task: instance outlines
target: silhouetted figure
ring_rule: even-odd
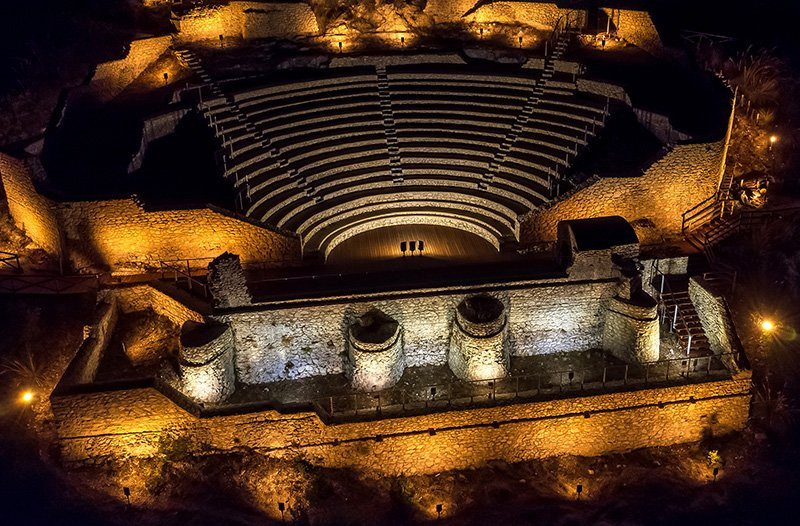
[[[414,241],[410,241],[409,244],[409,248],[411,252],[412,255],[412,257],[416,249],[416,242]]]
[[[400,249],[403,256],[404,257],[405,257],[405,253],[407,249],[407,243],[404,241],[400,243]]]
[[[418,249],[421,256],[424,249],[424,243],[422,240],[418,240],[417,245],[418,243]]]

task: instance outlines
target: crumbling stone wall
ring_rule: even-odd
[[[445,291],[430,295],[420,291],[411,297],[349,300],[342,300],[315,306],[297,306],[273,304],[263,310],[221,314],[220,319],[232,326],[236,340],[238,376],[243,383],[259,383],[317,375],[338,374],[344,372],[346,329],[361,315],[372,309],[378,309],[399,322],[403,329],[403,343],[407,367],[446,364],[456,306],[471,292],[457,293]],[[602,347],[602,329],[605,319],[607,302],[617,291],[617,280],[603,279],[596,281],[567,283],[555,281],[527,284],[504,290],[504,286],[486,286],[487,291],[507,305],[507,337],[511,354],[530,355],[586,350]]]
[[[88,335],[79,347],[74,358],[70,363],[65,371],[59,384],[79,385],[91,383],[95,378],[98,366],[115,328],[118,317],[116,299],[112,294],[107,294],[96,307]]]
[[[602,8],[606,15],[612,19],[612,23],[616,28],[618,36],[635,45],[645,50],[652,52],[659,52],[663,50],[663,44],[656,28],[649,13],[645,11],[641,11],[620,9]],[[605,31],[604,27],[601,31]]]
[[[316,18],[309,5],[303,2],[252,2],[234,1],[224,5],[201,6],[177,17],[172,21],[179,31],[178,38],[186,40],[218,39],[219,35],[238,38],[259,38],[315,35],[320,33]]]
[[[376,475],[411,475],[477,467],[495,459],[514,462],[565,454],[592,456],[700,440],[708,436],[718,436],[744,428],[749,414],[750,374],[742,373],[730,380],[536,402],[328,426],[321,422],[315,413],[281,414],[273,410],[207,418],[195,418],[152,388],[121,390],[57,397],[51,401],[63,458],[72,462],[107,456],[148,456],[156,453],[161,436],[188,436],[194,448],[210,447],[225,450],[247,447],[271,457],[290,459],[300,458],[319,466],[352,468]]]
[[[158,267],[161,260],[213,258],[226,251],[238,254],[245,265],[256,262],[270,266],[282,266],[298,262],[300,258],[300,243],[297,237],[261,226],[216,207],[148,211],[132,199],[56,203],[39,194],[34,187],[29,169],[24,161],[0,153],[0,174],[9,204],[9,211],[16,225],[23,229],[34,242],[50,253],[57,255],[63,251],[78,269],[102,264],[112,270],[138,270],[150,266]]]
[[[681,217],[683,212],[703,200],[716,191],[724,171],[726,140],[713,143],[677,145],[652,165],[639,177],[611,177],[601,178],[586,186],[523,217],[520,234],[522,244],[555,240],[558,222],[562,220],[618,215],[623,217],[633,225],[642,244],[658,244],[667,239],[678,239],[681,235]]]
[[[738,351],[735,329],[731,322],[731,318],[728,306],[723,296],[715,292],[699,277],[691,277],[689,283],[689,296],[697,312],[704,330],[709,340],[710,349],[715,353],[728,353]]]
[[[24,161],[0,152],[0,177],[6,196],[10,215],[17,227],[23,230],[32,241],[51,254],[57,255],[61,253],[61,249],[58,225],[53,209],[53,203],[48,199],[38,194],[34,186],[29,170]]]
[[[59,205],[57,212],[72,259],[77,261],[102,263],[112,269],[157,267],[160,260],[212,258],[226,251],[238,254],[244,263],[263,262],[279,266],[299,260],[300,254],[299,241],[295,238],[258,226],[215,208],[206,208],[147,211],[131,199],[119,200],[75,202]]]
[[[166,317],[180,328],[187,321],[203,322],[203,315],[148,284],[139,284],[115,287],[109,291],[116,299],[119,309],[126,313],[146,310],[152,308],[155,313]]]
[[[125,57],[119,60],[99,64],[90,84],[90,89],[100,96],[102,100],[109,100],[121,92],[163,54],[168,50],[172,42],[172,36],[166,35],[165,36],[133,40]]]
[[[478,0],[428,0],[425,9],[425,14],[432,16],[437,23],[454,23],[463,22],[473,24],[499,24],[524,25],[541,29],[553,28],[560,18],[569,17],[570,23],[574,25],[583,26],[585,22],[585,11],[559,8],[555,3],[512,1],[500,1],[478,2]]]

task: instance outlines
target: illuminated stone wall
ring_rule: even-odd
[[[656,303],[641,304],[621,297],[616,297],[611,300],[603,334],[603,348],[628,363],[645,362],[652,362],[659,360],[660,341],[658,311]]]
[[[338,374],[344,372],[346,350],[346,330],[360,316],[372,309],[378,309],[399,322],[403,330],[403,345],[407,367],[446,364],[456,306],[471,292],[455,293],[446,290],[436,294],[426,294],[421,291],[411,297],[341,300],[324,305],[293,307],[289,305],[271,305],[269,309],[231,313],[220,316],[221,321],[231,324],[236,340],[238,378],[245,383],[259,383],[317,375]],[[602,347],[602,332],[608,300],[616,294],[618,285],[612,278],[595,281],[566,283],[554,281],[520,285],[525,288],[486,287],[507,306],[507,335],[510,354],[530,355],[587,350]]]
[[[32,241],[51,254],[60,254],[59,230],[56,217],[52,210],[53,204],[50,200],[38,194],[33,184],[28,167],[23,161],[0,152],[0,177],[5,192],[10,214],[16,226],[23,230]]]
[[[568,19],[571,25],[584,26],[585,12],[581,10],[562,9],[553,3],[548,3],[513,1],[507,2],[500,1],[498,2],[488,2],[481,6],[464,18],[466,21],[481,24],[495,23],[504,24],[519,24],[544,29],[553,28],[560,19]]]
[[[319,33],[316,17],[308,4],[301,2],[241,2],[235,1],[225,5],[207,6],[198,7],[173,20],[179,32],[178,38],[187,40],[218,39],[219,35],[238,38],[258,38],[315,35]]]
[[[152,388],[134,389],[58,397],[52,401],[63,457],[68,462],[107,456],[148,456],[156,453],[161,436],[187,436],[198,451],[205,447],[228,449],[248,448],[271,457],[306,460],[318,466],[353,468],[377,475],[419,474],[477,467],[493,460],[518,461],[568,454],[591,456],[694,441],[743,429],[748,417],[751,384],[749,373],[742,373],[730,380],[510,405],[490,408],[443,412],[422,416],[326,426],[314,413],[281,414],[270,410],[239,415],[199,418],[190,415]]]
[[[461,302],[457,308],[452,330],[451,343],[448,355],[448,364],[457,378],[471,381],[501,378],[509,373],[509,352],[506,335],[506,319],[505,306],[495,298],[480,295],[476,297],[470,297]]]
[[[396,321],[377,311],[369,311],[348,329],[347,350],[349,361],[345,368],[354,388],[366,391],[376,391],[388,388],[396,384],[405,370],[405,358],[403,350],[402,328]]]
[[[606,15],[612,17],[612,24],[616,27],[618,36],[635,45],[643,49],[653,52],[657,52],[663,50],[663,44],[656,28],[649,14],[645,11],[639,11],[619,9],[602,8]],[[605,32],[605,27],[600,29]]]
[[[170,48],[172,41],[172,36],[165,36],[134,40],[130,44],[128,52],[123,59],[99,64],[89,86],[91,90],[105,100],[112,98],[118,94]]]
[[[708,338],[710,349],[715,353],[730,353],[738,350],[737,339],[735,329],[732,323],[729,308],[723,296],[715,292],[700,277],[692,277],[689,282],[689,296],[697,312],[704,330]]]
[[[234,351],[232,334],[229,327],[212,323],[202,324],[187,322],[182,329],[179,362],[180,377],[178,381],[179,389],[193,400],[202,403],[218,403],[223,401],[235,391],[235,374],[233,362]]]
[[[70,362],[59,383],[72,384],[90,384],[95,378],[98,366],[115,328],[118,317],[116,298],[112,295],[107,295],[96,307],[87,336],[82,343],[76,353],[75,358]]]
[[[216,208],[147,211],[131,199],[119,200],[74,202],[62,204],[57,210],[71,260],[88,265],[96,261],[113,269],[158,267],[159,260],[213,258],[226,251],[237,253],[245,265],[252,262],[269,262],[278,266],[296,261],[300,255],[299,240],[234,217]]]
[[[496,24],[523,25],[544,29],[554,27],[560,17],[569,16],[570,22],[582,26],[585,19],[585,11],[561,9],[554,3],[511,1],[484,2],[478,8],[474,7],[479,4],[478,0],[428,0],[424,12],[433,18],[438,23],[454,23],[463,22],[473,24]]]
[[[202,314],[192,309],[156,288],[157,282],[152,284],[146,284],[128,285],[115,287],[110,291],[116,299],[119,309],[123,312],[127,313],[151,309],[157,314],[164,316],[180,328],[186,321],[202,322],[204,318]]]
[[[296,237],[271,230],[214,207],[190,209],[147,211],[132,199],[56,203],[40,195],[34,187],[29,170],[24,162],[0,153],[0,173],[13,220],[37,244],[52,254],[59,254],[61,244],[77,269],[99,265],[108,266],[111,270],[138,269],[147,266],[158,266],[159,260],[195,258],[213,258],[226,251],[237,253],[245,265],[255,262],[280,266],[300,261],[300,244]],[[205,268],[207,260],[197,264]]]
[[[642,244],[658,244],[667,239],[681,238],[681,214],[714,193],[719,185],[724,168],[726,140],[713,143],[678,145],[651,166],[640,177],[609,177],[601,178],[582,188],[524,217],[520,232],[522,244],[555,240],[558,221],[565,220],[618,215],[623,217],[633,225]]]

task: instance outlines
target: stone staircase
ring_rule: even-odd
[[[574,95],[578,85],[573,82],[566,88],[563,81],[555,82],[556,63],[564,55],[571,40],[576,32],[568,29],[560,32],[555,45],[550,55],[546,56],[542,75],[537,79],[529,96],[517,117],[498,148],[483,177],[485,184],[479,183],[479,188],[492,181],[497,174],[517,140],[525,130],[529,122],[534,116],[537,106],[552,101],[554,96]],[[564,153],[565,162],[569,164],[570,154],[574,157],[578,155],[579,145],[585,146],[588,142],[590,136],[594,137],[597,133],[595,122],[592,121],[590,131],[588,125],[584,131],[583,140],[576,139],[572,150]],[[552,168],[546,168],[550,183],[550,197],[557,197],[560,193],[559,165],[555,163]],[[606,106],[602,116],[603,126],[609,110],[609,104],[606,100]]]
[[[241,185],[237,172],[227,170],[228,154],[232,160],[237,156],[232,144],[227,141],[224,132],[220,134],[216,122],[218,117],[232,116],[244,126],[246,132],[245,136],[260,144],[275,161],[307,196],[315,196],[315,201],[320,202],[322,198],[303,176],[295,169],[289,166],[289,162],[278,147],[274,146],[269,138],[251,122],[235,101],[234,97],[224,94],[218,85],[205,70],[200,60],[191,50],[183,49],[176,49],[175,53],[179,61],[194,71],[203,82],[203,87],[208,89],[212,96],[223,105],[225,109],[212,115],[206,111],[206,115],[212,128],[221,140],[224,150],[226,146],[231,146],[229,151],[223,151],[223,161],[226,178],[233,175],[237,188]],[[244,180],[245,194],[249,203],[251,199],[251,192],[250,183],[248,179]],[[241,190],[239,190],[240,206],[244,210],[244,205],[241,201]],[[201,103],[202,110],[206,110],[210,107]]]
[[[706,356],[712,354],[708,339],[697,312],[689,296],[688,287],[688,277],[667,276],[665,282],[665,289],[660,295],[662,306],[662,326],[669,327],[681,343],[686,355],[691,356]]]
[[[390,159],[390,169],[393,182],[399,184],[403,182],[403,174],[397,135],[390,94],[388,77],[385,65],[380,64],[376,66],[377,82],[380,101],[381,112],[385,130],[387,147]]]
[[[555,69],[555,62],[561,58],[566,50],[572,34],[564,30],[560,35],[557,43],[553,51],[545,60],[545,65],[541,77],[537,79],[529,95],[516,119],[500,144],[489,164],[487,171],[483,174],[484,182],[479,183],[479,188],[483,188],[494,179],[505,159],[527,124],[533,113],[534,107],[540,103],[545,94],[545,88],[554,75]],[[555,172],[551,171],[550,176],[558,176]]]

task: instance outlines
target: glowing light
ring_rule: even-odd
[[[760,324],[761,328],[764,332],[770,332],[774,330],[775,328],[775,324],[771,320],[765,319],[766,320],[762,320]]]
[[[774,144],[777,142],[778,138],[777,136],[773,134],[769,138],[770,144]]]
[[[34,398],[34,393],[30,390],[26,390],[21,393],[20,398],[20,399],[23,403],[28,404],[32,402]]]

